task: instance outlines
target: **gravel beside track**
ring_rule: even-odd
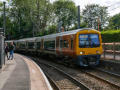
[[[88,75],[87,74],[82,72],[80,68],[79,71],[77,68],[76,71],[74,67],[73,69],[69,67],[69,68],[62,65],[61,65],[51,62],[44,60],[45,61],[41,60],[39,61],[44,62],[51,64],[49,65],[51,65],[55,66],[62,70],[64,70],[64,71],[72,76],[81,82],[87,85],[90,89],[95,90],[119,90],[119,88],[117,88],[105,82],[101,81],[100,80]]]
[[[95,75],[98,75],[102,77],[105,76],[104,78],[106,77],[114,82],[115,81],[116,83],[115,84],[119,85],[120,82],[116,79],[110,75],[108,76],[101,73],[97,71],[90,69],[91,70],[87,69],[86,70],[86,71],[87,73],[84,72],[83,71],[84,69],[80,67],[75,67],[73,68],[65,66],[64,65],[53,62],[46,60],[35,58],[33,59],[36,61],[40,60],[38,61],[42,63],[50,64],[50,65],[60,69],[61,70],[62,70],[68,74],[73,77],[77,80],[84,84],[85,85],[91,90],[120,90],[120,88],[118,87],[116,87],[102,80],[98,79],[91,75],[87,74],[88,73],[92,73],[94,72]],[[59,74],[59,76],[61,76],[61,74],[54,71],[50,71],[50,68],[47,69],[43,69],[45,70],[43,71],[47,70],[45,71],[50,73],[51,72],[52,72],[51,76],[55,77],[57,81],[58,80],[62,80],[59,78],[63,78],[64,77],[58,77],[56,76]],[[58,82],[58,84],[62,85],[64,86],[60,86],[60,87],[67,86],[67,85],[66,83],[68,83],[70,84],[68,85],[73,85],[71,84],[69,83],[72,83],[74,82],[71,82],[68,80],[64,78],[64,79],[66,80],[62,82],[66,82],[64,85],[64,83]],[[62,88],[62,90],[80,90],[80,87],[79,89],[76,85],[76,87],[67,89],[66,88]],[[54,72],[56,73],[54,74],[53,74]]]
[[[60,74],[62,73],[60,72],[53,67],[49,66],[44,64],[43,66],[42,62],[40,65],[44,71],[45,73],[46,71],[47,75],[49,75],[57,84],[59,86],[60,90],[83,90],[83,87],[82,89],[78,86],[65,75],[64,74]],[[88,90],[87,88],[86,90]],[[53,72],[54,72],[54,73],[53,74]]]
[[[115,84],[115,85],[119,86],[120,89],[120,75],[118,75],[118,74],[107,71],[104,70],[99,68],[96,68],[93,73],[94,73],[100,77],[102,76],[103,79],[104,77],[107,81],[111,81],[110,82]],[[109,78],[110,77],[112,78]]]

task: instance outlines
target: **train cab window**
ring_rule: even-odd
[[[68,48],[69,46],[68,40],[64,40],[64,48]]]
[[[73,49],[73,39],[71,37],[71,49]]]
[[[41,42],[37,42],[37,49],[40,49],[41,45]]]
[[[99,35],[97,34],[82,34],[80,35],[79,36],[79,47],[82,48],[90,48],[99,47],[100,46]]]

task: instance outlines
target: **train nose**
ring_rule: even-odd
[[[83,56],[78,56],[77,60],[77,64],[81,65],[82,66],[92,66],[90,65],[95,66],[99,64],[100,55],[85,55]]]

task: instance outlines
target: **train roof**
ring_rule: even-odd
[[[5,42],[9,43],[15,41],[13,40],[6,40]]]
[[[84,30],[94,30],[96,29],[89,28],[81,28],[83,29],[78,29],[69,31],[57,33],[56,34],[52,34],[44,36],[41,37],[44,38],[54,38],[58,36],[62,36],[67,35],[76,34],[76,33],[81,31]],[[98,30],[96,30],[96,31],[97,31]]]
[[[23,41],[29,41],[27,42],[32,41],[38,40],[36,41],[41,41],[42,37],[44,39],[53,39],[59,36],[69,35],[73,34],[77,34],[76,33],[81,31],[84,30],[94,30],[98,32],[97,30],[90,28],[82,28],[80,29],[72,30],[70,31],[62,32],[54,34],[47,35],[39,37],[26,38],[18,40],[16,40],[20,42]]]

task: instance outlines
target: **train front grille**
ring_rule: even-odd
[[[86,57],[83,57],[83,61],[82,59],[83,63],[88,65],[89,64],[95,64],[97,60],[97,57],[95,56],[90,56]]]

